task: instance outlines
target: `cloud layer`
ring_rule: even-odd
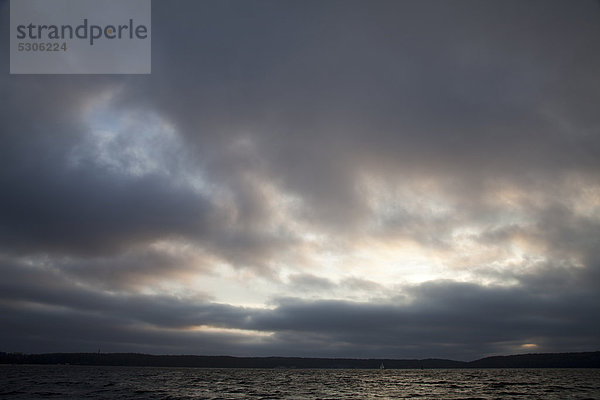
[[[599,289],[600,186],[599,85],[600,6],[594,1],[390,2],[169,2],[153,2],[153,74],[148,76],[0,76],[3,95],[0,113],[0,247],[2,344],[9,351],[134,351],[195,354],[426,357],[476,358],[484,355],[509,352],[598,350]],[[8,12],[1,12],[2,32],[8,31]]]

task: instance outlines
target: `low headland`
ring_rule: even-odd
[[[108,366],[192,367],[203,368],[290,368],[367,369],[380,368],[382,362],[386,369],[439,369],[462,368],[600,368],[600,351],[594,352],[525,354],[489,357],[467,362],[442,359],[362,359],[338,358],[269,357],[196,356],[192,355],[154,355],[134,353],[63,353],[29,354],[0,352],[0,364],[42,364],[46,365],[57,364]]]

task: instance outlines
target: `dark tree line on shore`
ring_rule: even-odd
[[[379,368],[382,362],[387,369],[453,368],[600,368],[600,352],[527,354],[490,357],[468,362],[439,359],[407,360],[383,359],[306,358],[292,357],[242,357],[220,356],[164,355],[153,355],[133,353],[64,353],[30,354],[0,352],[0,364],[56,364],[122,366],[177,367],[222,368],[351,368],[368,369]]]

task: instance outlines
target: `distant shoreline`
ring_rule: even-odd
[[[289,369],[293,368],[352,369],[379,369],[382,362],[386,369],[439,369],[462,368],[600,368],[600,351],[594,352],[560,353],[537,353],[488,357],[472,361],[458,361],[443,359],[394,359],[374,358],[370,359],[332,358],[276,357],[197,356],[193,355],[155,355],[135,353],[59,353],[29,354],[0,352],[0,364],[17,364],[56,365],[61,364],[103,366],[144,366],[167,367],[228,368],[276,368]]]

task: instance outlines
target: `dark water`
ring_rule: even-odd
[[[402,399],[406,398],[435,399],[600,399],[600,369],[578,369],[428,370],[293,370],[159,368],[60,366],[18,366],[0,365],[0,399],[9,399],[245,399]]]

